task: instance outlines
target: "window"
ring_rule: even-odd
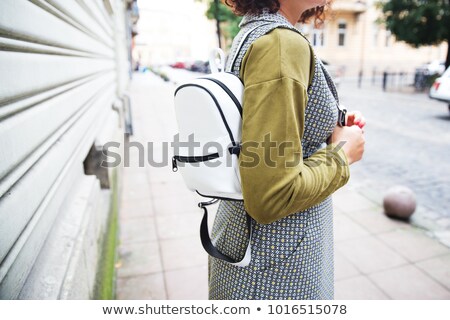
[[[310,25],[306,24],[302,24],[298,23],[297,25],[296,23],[296,26],[300,31],[302,33],[306,36],[309,36],[310,32],[310,27],[311,29]]]
[[[338,46],[345,46],[346,39],[347,23],[344,21],[340,21],[338,24]]]
[[[373,25],[373,47],[377,47],[378,46],[379,32],[379,27],[378,23],[375,22]]]
[[[391,38],[392,34],[391,31],[387,30],[386,29],[385,45],[387,47],[389,47],[391,44]]]
[[[323,47],[324,45],[324,30],[322,29],[318,29],[314,28],[313,30],[312,37],[312,43],[314,47]]]

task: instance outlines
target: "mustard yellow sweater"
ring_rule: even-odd
[[[321,202],[349,180],[349,168],[347,159],[342,149],[335,151],[335,145],[331,144],[315,153],[307,159],[303,159],[301,140],[304,132],[305,110],[308,101],[307,89],[314,72],[314,64],[311,47],[302,36],[288,29],[277,28],[255,41],[246,53],[241,66],[240,74],[245,86],[243,105],[242,149],[239,159],[239,165],[245,209],[257,222],[267,224],[306,209]]]

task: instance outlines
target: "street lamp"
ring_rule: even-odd
[[[219,0],[214,0],[215,2],[215,16],[217,28],[217,32],[219,48],[221,48],[221,33],[220,28],[219,11]]]

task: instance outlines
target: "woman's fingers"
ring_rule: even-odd
[[[360,128],[362,128],[366,125],[366,121],[364,117],[362,118],[361,119],[358,124]]]
[[[365,127],[366,121],[361,112],[357,111],[352,111],[347,114],[347,125],[349,126],[356,125],[363,129],[364,125]]]

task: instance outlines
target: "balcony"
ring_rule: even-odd
[[[367,7],[366,1],[356,0],[335,0],[332,5],[332,7],[333,11],[340,12],[346,12],[358,14],[366,11],[368,6]]]

